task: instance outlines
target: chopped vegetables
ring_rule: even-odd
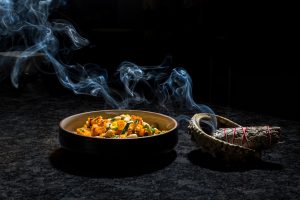
[[[146,136],[151,136],[165,132],[154,127],[143,121],[142,117],[133,115],[123,114],[122,115],[109,118],[105,119],[101,116],[95,117],[89,117],[85,123],[82,127],[76,129],[76,133],[80,135],[97,137],[104,138],[136,138]]]

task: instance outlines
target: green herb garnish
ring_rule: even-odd
[[[132,123],[127,123],[121,133],[121,134],[125,134],[129,127],[129,125]]]
[[[157,128],[151,128],[152,134],[154,134],[156,129]]]

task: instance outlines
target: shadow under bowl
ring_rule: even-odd
[[[103,156],[124,157],[128,157],[143,155],[166,153],[172,151],[177,144],[178,140],[177,125],[178,127],[177,121],[169,116],[154,112],[139,110],[98,110],[100,111],[95,111],[76,114],[68,117],[62,120],[59,125],[59,141],[62,148],[74,152],[86,154],[94,154]],[[115,138],[99,138],[80,135],[75,132],[76,129],[83,126],[88,117],[95,117],[100,115],[104,118],[108,118],[120,115],[123,114],[137,115],[142,117],[144,121],[161,130],[165,130],[166,132],[157,135],[134,138],[127,138],[123,139]]]

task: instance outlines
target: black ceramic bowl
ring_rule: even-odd
[[[158,113],[139,110],[102,110],[96,111],[82,113],[70,116],[62,120],[59,125],[59,140],[62,148],[75,152],[82,153],[104,155],[112,156],[110,155],[121,156],[151,154],[166,153],[172,151],[178,141],[177,128],[177,124],[176,120],[168,116]],[[123,114],[131,114],[141,116],[145,122],[161,130],[166,130],[166,132],[161,134],[136,138],[116,139],[118,138],[102,138],[83,136],[75,133],[76,128],[83,126],[88,117],[98,116],[100,115],[106,118],[116,116]]]

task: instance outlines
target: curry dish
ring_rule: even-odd
[[[136,138],[146,136],[151,136],[165,132],[158,129],[143,121],[142,117],[133,115],[125,114],[124,114],[110,118],[105,119],[101,116],[95,117],[89,117],[85,123],[82,127],[76,129],[76,133],[80,135],[96,137],[105,138]]]

